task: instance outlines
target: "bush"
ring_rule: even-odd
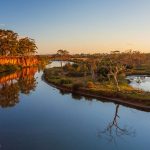
[[[77,63],[73,63],[72,66],[73,68],[77,69],[79,65]]]
[[[94,88],[94,83],[91,81],[89,81],[86,86],[88,88]]]
[[[58,76],[49,76],[50,79],[60,79],[60,77]]]
[[[64,67],[63,65],[63,69],[64,71],[68,71],[73,70],[72,65],[69,63],[67,63]]]
[[[77,90],[82,87],[83,87],[83,83],[74,83],[72,87],[74,89],[72,90]]]
[[[98,80],[99,82],[108,81],[108,77],[105,77],[101,75],[98,77]]]
[[[72,77],[83,77],[84,75],[84,73],[82,72],[70,72],[66,75]]]
[[[73,82],[69,79],[60,79],[60,83],[61,85],[66,84],[71,84]]]

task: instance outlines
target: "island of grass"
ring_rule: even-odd
[[[56,87],[59,89],[74,93],[83,95],[84,96],[88,96],[99,99],[106,99],[114,102],[119,103],[137,108],[146,109],[150,109],[150,92],[146,92],[138,89],[135,89],[129,85],[129,81],[126,79],[124,75],[120,75],[118,81],[118,85],[116,86],[115,82],[111,76],[109,80],[103,76],[102,76],[100,72],[97,75],[96,79],[93,79],[92,73],[83,64],[72,64],[68,63],[63,67],[57,67],[46,69],[44,71],[44,78],[47,82]],[[119,86],[119,91],[117,87],[117,86]]]

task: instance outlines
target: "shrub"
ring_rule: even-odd
[[[73,68],[77,69],[79,65],[77,63],[73,63],[72,66]]]
[[[86,86],[88,88],[94,88],[94,83],[91,81],[89,81]]]
[[[67,63],[63,68],[64,71],[69,71],[73,69],[70,63]]]
[[[60,77],[58,76],[49,76],[50,79],[60,79]]]
[[[84,73],[82,72],[70,72],[66,75],[72,77],[83,77],[84,75]]]
[[[54,76],[58,76],[59,74],[56,70],[53,74]]]
[[[98,80],[99,82],[108,81],[108,77],[105,77],[101,75],[98,77]]]
[[[83,83],[74,83],[72,87],[74,89],[72,90],[77,90],[82,87],[83,87]]]
[[[60,83],[61,85],[66,84],[71,84],[73,82],[69,79],[60,79]]]

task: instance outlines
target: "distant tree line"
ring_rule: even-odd
[[[6,30],[0,29],[0,56],[22,56],[26,55],[26,56],[35,54],[37,49],[37,47],[34,40],[28,37],[20,38],[18,34],[11,30]]]

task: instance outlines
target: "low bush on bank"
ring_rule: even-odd
[[[71,84],[72,82],[72,80],[63,78],[61,80],[60,78],[60,83],[61,85],[66,84]]]
[[[91,81],[87,82],[87,83],[86,87],[89,88],[94,88],[95,86],[93,82]]]
[[[84,75],[84,73],[82,72],[69,72],[67,75],[67,76],[72,77],[83,77]]]
[[[81,83],[74,83],[72,86],[72,88],[73,90],[77,90],[83,87],[84,87],[83,83],[79,82]]]

